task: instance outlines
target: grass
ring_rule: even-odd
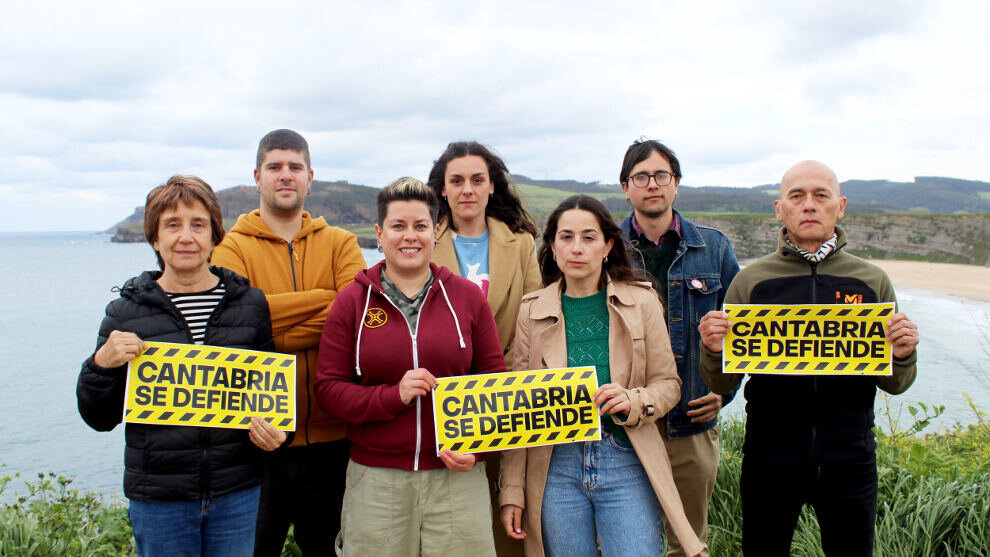
[[[909,407],[910,424],[902,424],[898,416],[893,416],[889,407],[879,415],[889,433],[876,429],[879,491],[874,555],[886,557],[985,556],[990,554],[990,421],[969,401],[979,421],[971,426],[957,425],[949,432],[921,436],[922,431],[945,409],[921,404]],[[709,509],[711,534],[708,541],[712,555],[741,555],[741,501],[739,495],[744,425],[740,420],[723,421],[721,434],[722,454],[715,490]],[[792,541],[791,556],[822,557],[819,529],[812,510],[805,506]]]

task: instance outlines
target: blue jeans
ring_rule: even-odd
[[[596,534],[602,557],[623,556],[659,556],[664,552],[660,504],[643,467],[631,446],[605,431],[602,441],[565,444],[554,446],[545,487],[541,517],[544,546],[547,556],[597,557]]]
[[[255,530],[260,492],[260,486],[255,486],[210,499],[199,501],[157,501],[147,502],[131,500],[129,510],[129,516],[134,532],[138,552],[143,557],[174,556],[226,556],[235,557],[253,555]]]

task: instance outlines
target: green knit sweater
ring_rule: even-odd
[[[565,323],[568,367],[595,365],[599,385],[611,382],[609,359],[609,319],[606,301],[606,293],[604,289],[595,294],[585,297],[562,296],[562,309]],[[613,434],[629,443],[629,439],[623,427],[616,424],[610,415],[602,416],[602,421]]]

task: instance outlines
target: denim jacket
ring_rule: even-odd
[[[692,423],[687,413],[691,408],[687,403],[711,392],[701,377],[699,365],[701,343],[698,328],[701,319],[707,312],[721,308],[727,288],[740,268],[729,240],[719,230],[695,225],[678,213],[681,221],[681,239],[668,274],[669,300],[663,300],[667,308],[670,339],[679,375],[682,381],[680,402],[667,414],[667,431],[670,438],[686,437],[706,431],[717,425],[717,418],[707,423]],[[634,268],[643,270],[645,261],[637,248],[638,236],[632,226],[632,213],[620,224]],[[723,396],[723,406],[732,401],[739,386]]]

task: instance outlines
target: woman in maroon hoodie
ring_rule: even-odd
[[[415,178],[400,178],[382,189],[377,196],[379,250],[384,253],[384,261],[357,274],[355,282],[340,292],[324,327],[317,368],[318,402],[326,411],[348,422],[347,435],[351,445],[338,550],[344,555],[449,555],[494,556],[489,496],[483,463],[472,454],[461,455],[446,450],[437,455],[431,393],[437,378],[506,370],[493,316],[484,295],[473,283],[429,262],[436,244],[438,201],[433,191]]]

